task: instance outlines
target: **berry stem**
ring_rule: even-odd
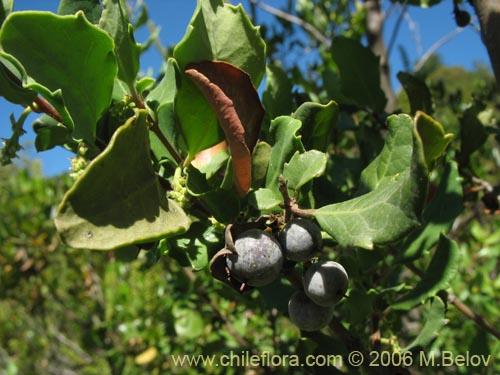
[[[300,208],[296,202],[296,198],[291,198],[288,191],[287,182],[283,176],[279,176],[279,190],[283,197],[284,202],[283,207],[285,211],[285,222],[287,222],[291,219],[292,215],[309,218],[314,216],[314,209],[304,209]]]

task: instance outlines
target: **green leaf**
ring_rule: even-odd
[[[176,97],[175,106],[175,111],[180,122],[180,127],[182,136],[185,141],[188,154],[188,162],[199,152],[217,144],[224,139],[223,131],[218,124],[217,116],[197,87],[188,79],[183,78],[180,91]]]
[[[281,210],[280,206],[283,202],[282,196],[278,194],[273,190],[264,188],[260,188],[252,193],[250,198],[250,202],[260,211],[268,213],[271,212],[280,212]]]
[[[184,37],[176,46],[174,50],[174,57],[178,62],[180,67],[183,71],[187,64],[207,60],[217,60],[227,62],[238,67],[250,75],[254,85],[258,87],[263,77],[266,65],[265,58],[265,44],[259,33],[259,28],[252,25],[241,4],[237,6],[230,5],[221,0],[199,0],[195,12]]]
[[[144,77],[136,81],[135,87],[138,94],[142,96],[146,90],[151,90],[154,86],[156,82],[155,78],[150,77]]]
[[[438,336],[440,331],[449,321],[445,318],[446,308],[445,304],[440,297],[436,297],[426,303],[425,310],[423,313],[425,322],[417,337],[406,347],[401,350],[406,351],[416,347],[425,347]]]
[[[181,151],[179,139],[179,130],[177,125],[174,107],[175,97],[180,84],[180,75],[176,61],[171,58],[167,60],[164,75],[162,79],[158,84],[148,95],[146,99],[146,103],[152,112],[152,116],[156,118],[160,131],[166,139],[178,152]],[[158,160],[167,158],[177,163],[175,159],[166,147],[160,140],[157,135],[151,132],[150,137],[152,151]]]
[[[434,297],[438,291],[448,288],[450,282],[457,274],[460,257],[459,249],[456,243],[445,236],[441,234],[436,251],[425,273],[422,278],[414,288],[410,292],[403,296],[391,306],[395,310],[408,310],[421,303],[430,297]]]
[[[146,104],[155,112],[161,105],[174,102],[175,96],[180,85],[180,71],[177,63],[174,58],[169,58],[166,62],[163,77],[156,87],[149,93],[146,99]]]
[[[214,186],[210,184],[205,175],[192,165],[190,165],[186,170],[187,179],[186,180],[186,187],[190,195],[197,197],[202,200],[209,211],[219,222],[225,223],[229,223],[235,220],[239,213],[239,201],[235,192],[231,190],[227,190],[223,189],[218,186]]]
[[[415,120],[418,132],[422,140],[426,162],[429,169],[430,169],[438,158],[442,156],[453,137],[451,133],[446,134],[442,125],[431,117],[424,113],[419,111],[415,116]]]
[[[256,189],[262,186],[265,181],[267,171],[269,163],[271,150],[271,146],[267,143],[263,141],[259,141],[255,146],[252,154],[252,188]]]
[[[201,173],[205,174],[207,180],[209,180],[213,177],[225,166],[227,166],[230,156],[227,149],[227,143],[224,141],[216,145],[197,154],[195,159],[192,161],[191,165],[198,169]]]
[[[301,154],[298,152],[295,153],[289,163],[284,164],[283,175],[288,183],[288,188],[298,190],[307,183],[313,179],[322,176],[326,170],[327,158],[325,153],[315,150],[311,150]]]
[[[63,122],[63,125],[67,127],[70,132],[74,129],[74,123],[69,112],[65,104],[61,89],[58,89],[53,92],[46,87],[37,83],[31,83],[26,86],[39,94],[48,101],[60,116]],[[93,145],[88,145],[91,147]]]
[[[270,127],[270,136],[274,141],[271,150],[265,186],[269,189],[273,190],[277,193],[279,193],[279,177],[283,172],[284,164],[289,161],[296,151],[303,152],[304,148],[301,141],[301,137],[296,134],[301,128],[301,123],[300,121],[289,116],[282,116],[272,120]]]
[[[487,133],[484,125],[479,116],[484,109],[484,104],[476,102],[474,102],[471,106],[466,109],[460,118],[460,128],[461,148],[458,156],[459,160],[463,165],[468,164],[471,154],[477,150],[483,145],[487,138]]]
[[[405,91],[409,101],[410,102],[411,114],[414,115],[419,111],[422,111],[431,115],[433,111],[432,98],[431,94],[427,86],[423,80],[417,77],[405,72],[399,72],[397,76]]]
[[[33,129],[37,135],[35,139],[35,147],[38,152],[51,149],[57,146],[61,146],[71,141],[70,134],[67,128],[60,123],[58,121],[47,115],[43,115],[33,123]]]
[[[26,106],[32,104],[36,97],[36,92],[35,92],[22,86],[26,81],[27,76],[25,71],[21,64],[11,56],[0,52],[0,95],[12,103],[24,105]]]
[[[279,279],[268,285],[259,288],[259,294],[262,301],[265,305],[267,309],[277,309],[280,313],[285,314],[288,312],[288,303],[291,297],[294,293],[297,290],[287,282],[284,282],[282,278]]]
[[[179,261],[182,266],[190,266],[195,272],[203,269],[208,265],[209,259],[209,254],[213,254],[222,248],[221,240],[216,234],[216,229],[208,220],[204,222],[200,221],[196,221],[192,223],[189,230],[184,236],[172,238],[168,241],[169,255]]]
[[[129,22],[126,0],[104,0],[102,16],[99,22],[99,26],[111,36],[115,44],[115,51],[118,67],[118,77],[132,87],[136,79],[139,67],[140,48],[135,41],[132,26]]]
[[[425,197],[427,186],[427,169],[425,163],[421,141],[414,127],[412,119],[406,115],[393,115],[388,118],[389,131],[384,148],[378,156],[368,166],[361,174],[359,196],[346,201],[325,206],[315,210],[314,215],[322,228],[342,246],[355,246],[371,250],[376,245],[384,245],[398,240],[419,224],[419,219]]]
[[[244,11],[241,5],[235,7],[225,3],[221,0],[199,0],[198,4],[185,36],[176,46],[174,50],[174,58],[178,61],[180,69],[184,71],[189,63],[199,62],[209,60],[217,60],[229,63],[248,73],[254,86],[257,88],[265,72],[265,44],[260,35],[257,27],[253,26]],[[223,134],[217,123],[217,119],[207,100],[187,76],[183,76],[180,90],[176,99],[176,110],[189,153],[188,160],[201,151],[214,145],[223,139]]]
[[[359,288],[354,288],[349,291],[349,295],[343,303],[343,309],[346,313],[346,319],[349,324],[357,325],[366,323],[366,317],[371,315],[373,312],[374,305],[377,298],[377,294],[369,290],[369,291]]]
[[[0,43],[3,49],[17,58],[26,69],[29,76],[52,91],[61,89],[65,104],[75,125],[73,135],[74,139],[83,139],[91,143],[94,139],[97,121],[110,102],[117,68],[113,52],[113,42],[106,33],[88,22],[82,13],[72,16],[59,16],[49,12],[26,11],[28,12],[14,12],[7,18],[0,32]]]
[[[57,13],[60,15],[69,15],[76,14],[79,10],[83,11],[86,17],[90,22],[94,24],[98,24],[102,12],[102,8],[99,0],[60,0],[59,7]]]
[[[2,0],[0,6],[0,28],[8,15],[12,12],[14,4],[14,0]]]
[[[195,339],[201,336],[203,333],[205,326],[201,313],[195,309],[191,307],[181,307],[182,302],[175,304],[172,310],[173,315],[175,319],[174,324],[175,331],[178,337],[188,339]]]
[[[452,226],[456,217],[463,211],[463,198],[461,180],[456,162],[452,161],[447,163],[435,196],[423,212],[423,219],[424,225],[407,237],[400,246],[402,252],[399,257],[399,261],[403,263],[409,262],[419,258],[426,251],[430,250],[437,242],[441,233],[448,233]]]
[[[342,92],[345,96],[353,101],[360,106],[369,106],[377,111],[381,111],[385,108],[386,100],[385,95],[380,87],[379,57],[375,56],[369,48],[364,46],[358,41],[341,36],[338,36],[333,39],[331,49],[332,56],[340,71]]]
[[[266,69],[266,86],[263,93],[263,104],[266,110],[266,114],[271,119],[283,115],[290,115],[293,109],[293,100],[292,91],[293,85],[286,73],[278,64],[269,64]]]
[[[10,116],[10,118],[12,133],[11,137],[8,139],[1,138],[3,146],[0,150],[0,165],[6,165],[11,163],[13,159],[17,157],[17,152],[23,149],[19,142],[21,136],[26,133],[23,128],[24,123],[30,112],[27,108],[21,115],[17,121],[12,113]]]
[[[55,224],[64,242],[71,247],[104,250],[109,250],[131,244],[151,241],[185,232],[189,228],[190,221],[180,207],[173,201],[167,201],[151,164],[146,111],[139,111],[136,117],[131,118],[116,131],[106,149],[92,161],[82,175],[66,194],[56,213]]]
[[[337,122],[339,111],[338,104],[333,101],[331,101],[325,105],[311,102],[303,103],[291,116],[298,119],[302,122],[302,125],[303,142],[306,149],[314,149],[325,152],[330,141],[331,133]]]

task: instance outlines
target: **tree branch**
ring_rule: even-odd
[[[500,2],[497,0],[473,0],[473,6],[480,23],[482,40],[488,51],[491,63],[496,79],[498,88],[500,85]]]
[[[220,311],[216,303],[212,300],[207,292],[201,284],[198,288],[198,291],[203,299],[208,302],[211,307],[218,317],[220,319],[224,322],[228,331],[238,343],[240,346],[249,348],[251,346],[249,342],[237,332],[236,328],[232,324],[230,320]],[[196,279],[196,277],[192,271],[187,268],[183,268],[184,273],[189,280],[194,283]]]
[[[454,31],[444,36],[432,45],[424,54],[414,66],[414,71],[418,71],[433,54],[440,48],[445,44],[465,30],[465,28],[461,28],[457,27]]]
[[[461,313],[470,319],[474,321],[477,325],[485,330],[500,340],[500,331],[491,325],[483,316],[476,312],[475,312],[463,303],[458,297],[453,294],[448,294],[448,302],[455,306]],[[423,272],[416,267],[411,263],[405,265],[409,269],[417,275],[421,277],[423,276]]]
[[[448,301],[452,304],[463,314],[470,319],[474,321],[477,325],[496,337],[498,339],[500,339],[500,331],[494,327],[482,316],[478,313],[475,312],[463,303],[459,298],[452,294],[448,295]]]
[[[383,40],[383,28],[384,18],[382,13],[381,2],[380,0],[365,0],[365,6],[367,10],[367,33],[368,45],[374,54],[380,57],[380,69],[381,87],[387,97],[386,112],[392,112],[396,106],[396,97],[392,88],[390,76],[390,67],[388,61],[388,53]]]
[[[311,24],[296,16],[288,13],[279,9],[273,7],[259,0],[250,0],[251,4],[254,4],[265,11],[275,16],[297,25],[301,27],[307,31],[312,34],[312,36],[320,42],[328,47],[331,45],[331,40],[323,35],[320,31]]]

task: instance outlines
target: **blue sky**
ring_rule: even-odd
[[[397,46],[404,46],[412,62],[416,62],[433,44],[456,29],[452,14],[452,0],[443,0],[442,3],[431,8],[423,9],[416,7],[409,7],[410,23],[406,19],[402,21],[390,58],[392,77],[403,67]],[[150,16],[157,25],[161,26],[160,39],[165,46],[176,44],[183,36],[196,5],[196,0],[146,0]],[[453,38],[438,50],[444,63],[448,65],[461,65],[468,69],[473,69],[474,65],[479,62],[488,65],[488,58],[486,50],[481,41],[479,32],[473,27],[469,27],[458,35]],[[42,153],[37,153],[29,144],[34,142],[34,134],[30,126],[36,116],[31,116],[25,124],[25,129],[29,132],[23,138],[25,146],[24,156],[41,159],[43,174],[52,175],[68,171],[72,154],[60,148],[53,149]],[[0,138],[10,136],[9,114],[14,113],[17,118],[22,111],[21,107],[12,105],[0,97]],[[54,0],[15,0],[15,10],[21,10],[32,9],[56,11],[58,2]],[[141,72],[155,75],[161,66],[161,58],[158,52],[153,48],[144,54],[141,63]],[[400,8],[396,8],[387,22],[384,29],[384,36],[387,43],[393,33]],[[258,22],[270,22],[273,18],[259,10],[258,17]],[[263,0],[268,4],[279,8],[287,0]],[[146,29],[136,35],[137,42],[145,41],[146,36]],[[384,9],[388,10],[392,6],[389,0],[383,0]],[[413,23],[419,32],[410,31],[409,25]],[[393,77],[393,86],[398,90],[398,81]],[[243,6],[248,8],[249,0],[242,0]],[[419,35],[421,47],[415,41],[415,35]],[[233,4],[239,3],[233,0]]]

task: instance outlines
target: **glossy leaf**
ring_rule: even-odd
[[[282,210],[279,205],[283,203],[283,197],[274,190],[263,188],[257,189],[259,190],[254,191],[251,197],[251,202],[259,211],[268,213],[269,212],[279,212]]]
[[[221,0],[199,0],[195,12],[184,37],[176,46],[174,50],[174,57],[178,62],[180,67],[183,71],[189,63],[199,62],[209,60],[217,60],[224,61],[238,67],[250,75],[253,84],[257,87],[262,80],[265,70],[265,44],[259,33],[259,28],[252,25],[241,4],[237,6],[230,5]]]
[[[118,67],[118,77],[130,86],[134,85],[139,68],[140,47],[136,44],[133,33],[132,25],[129,23],[127,5],[125,0],[104,0],[102,16],[99,22],[99,26],[111,36],[115,44],[115,51]]]
[[[369,48],[364,46],[358,41],[341,36],[333,38],[331,49],[332,56],[340,71],[342,94],[360,106],[369,106],[377,111],[381,111],[385,108],[386,100],[385,95],[380,87],[379,57],[375,56]]]
[[[453,137],[451,133],[446,134],[442,125],[425,113],[418,111],[415,117],[415,120],[418,132],[422,140],[426,162],[429,168],[430,169],[438,158],[442,156]]]
[[[35,143],[36,150],[39,152],[48,150],[58,146],[63,145],[71,141],[70,134],[67,128],[56,120],[49,116],[43,115],[33,123],[33,128],[36,134]]]
[[[299,119],[302,123],[303,142],[306,149],[315,149],[321,151],[326,151],[329,142],[331,138],[331,134],[333,129],[336,125],[339,113],[338,105],[333,101],[331,101],[325,105],[311,102],[303,103],[292,115],[292,117]]]
[[[419,224],[419,220],[427,187],[427,169],[425,163],[421,141],[414,127],[412,119],[406,115],[393,115],[388,118],[389,131],[384,148],[377,157],[361,174],[361,186],[359,190],[359,196],[346,201],[325,206],[315,210],[314,215],[323,230],[333,237],[342,246],[355,246],[367,249],[373,249],[375,245],[384,245],[398,240]]]
[[[301,127],[301,123],[300,121],[289,116],[282,116],[272,120],[270,127],[270,135],[274,142],[272,145],[265,185],[267,188],[279,193],[279,178],[283,171],[284,164],[289,161],[296,151],[303,152],[304,148],[301,141],[301,137],[297,134]]]
[[[14,12],[7,18],[0,32],[0,42],[3,49],[17,58],[26,69],[29,76],[52,91],[61,89],[65,104],[75,125],[73,135],[74,139],[82,139],[93,143],[97,121],[110,102],[117,67],[113,51],[113,42],[106,33],[88,22],[81,12],[75,16],[59,16],[49,12],[26,11],[28,12]]]
[[[169,255],[177,260],[183,266],[189,266],[195,271],[201,270],[208,266],[209,260],[209,254],[215,253],[221,246],[221,239],[218,237],[214,226],[207,220],[206,222],[196,221],[192,223],[188,232],[184,236],[173,238],[168,241],[169,245]]]
[[[182,78],[181,87],[175,101],[175,112],[179,120],[181,134],[185,141],[188,154],[186,164],[188,164],[197,153],[203,150],[213,146],[224,139],[224,134],[218,123],[216,115],[208,102],[200,91],[187,76]],[[196,107],[196,111],[192,110]]]
[[[238,197],[234,191],[224,189],[219,186],[213,186],[207,179],[206,175],[192,165],[190,165],[186,170],[187,179],[186,180],[186,187],[190,195],[194,196],[202,200],[212,215],[220,222],[225,223],[229,223],[235,220],[239,213],[239,202]]]
[[[72,132],[74,128],[74,123],[72,118],[66,107],[61,88],[54,91],[50,90],[46,87],[37,83],[30,83],[27,87],[36,92],[45,99],[52,106],[62,119],[62,123],[67,127],[70,132]],[[94,145],[89,145],[90,148]]]
[[[180,85],[180,72],[177,63],[173,58],[169,58],[166,62],[163,77],[155,88],[147,95],[146,100],[147,106],[153,110],[151,111],[156,111],[161,105],[174,102],[175,96]]]
[[[145,92],[151,90],[155,85],[156,81],[154,78],[150,77],[143,77],[136,81],[135,86],[137,93],[142,96]]]
[[[432,96],[427,86],[424,81],[417,77],[405,72],[399,72],[397,76],[405,91],[409,101],[412,115],[416,115],[417,111],[422,111],[431,115],[433,111]]]
[[[445,318],[446,310],[445,304],[440,297],[436,297],[433,299],[428,301],[423,312],[425,322],[418,335],[408,346],[402,350],[406,351],[416,347],[425,347],[429,344],[438,336],[440,331],[449,321]]]
[[[171,58],[167,60],[164,75],[156,87],[150,92],[146,98],[146,103],[151,110],[151,114],[157,121],[159,129],[168,142],[180,153],[182,149],[180,146],[182,143],[181,135],[179,134],[179,130],[175,113],[175,99],[180,83],[180,73],[176,61]],[[152,132],[150,134],[151,148],[158,161],[166,157],[176,163],[175,159],[165,145],[160,140],[157,135]]]
[[[79,11],[83,11],[87,19],[93,24],[97,24],[101,18],[102,8],[99,0],[61,0],[58,9],[57,13],[60,15],[70,15],[75,14]]]
[[[488,135],[482,122],[479,117],[479,115],[484,109],[484,105],[476,102],[465,110],[460,119],[460,128],[461,148],[458,156],[461,163],[468,164],[471,154],[480,148],[485,142]]]
[[[225,3],[221,0],[199,0],[195,12],[184,37],[176,46],[174,50],[174,58],[178,61],[181,71],[185,71],[187,64],[215,60],[227,62],[237,67],[249,75],[254,86],[258,88],[265,71],[265,44],[260,35],[258,29],[252,25],[241,5],[235,7]],[[179,118],[188,149],[188,161],[197,153],[221,141],[224,137],[217,124],[217,119],[208,102],[186,75],[182,80],[182,84],[176,100],[176,112]]]
[[[266,112],[270,120],[282,115],[291,115],[293,108],[293,100],[292,91],[293,85],[286,73],[279,65],[273,64],[268,64],[266,71],[266,86],[263,93],[263,103],[266,109]]]
[[[326,169],[327,159],[325,153],[315,150],[311,150],[303,153],[296,152],[291,159],[289,163],[285,163],[283,171],[283,176],[288,183],[287,187],[294,190],[298,190],[313,179],[322,176]]]
[[[167,201],[150,162],[148,131],[146,119],[147,111],[140,111],[136,117],[130,119],[115,132],[107,148],[96,158],[92,161],[65,196],[57,211],[55,222],[62,239],[68,245],[75,248],[87,248],[101,250],[109,250],[132,244],[150,241],[185,232],[189,228],[190,221],[180,207],[173,201]]]
[[[206,175],[207,180],[213,177],[223,166],[227,165],[228,160],[230,156],[229,156],[227,148],[227,141],[222,141],[214,146],[198,153],[195,157],[191,163],[194,167],[204,174]]]
[[[417,259],[426,251],[430,250],[437,242],[441,233],[448,233],[452,226],[456,218],[463,210],[463,202],[461,179],[458,171],[458,167],[455,162],[451,161],[447,163],[439,184],[436,194],[429,204],[424,210],[423,215],[423,225],[410,235],[400,246],[402,251],[399,260],[404,263]]]
[[[252,155],[252,187],[255,189],[261,187],[265,180],[270,158],[271,146],[267,142],[261,141],[255,145]]]
[[[35,92],[22,86],[26,83],[27,77],[23,67],[13,57],[0,52],[0,95],[12,103],[16,104],[27,105],[31,104],[34,100],[36,96]]]
[[[1,28],[2,24],[8,15],[12,12],[14,4],[14,0],[2,0],[0,6],[0,26]]]
[[[445,236],[441,234],[436,251],[423,277],[411,291],[402,297],[391,306],[395,310],[408,310],[421,303],[430,297],[434,297],[438,291],[448,288],[450,282],[455,276],[458,270],[460,255],[459,249],[456,243]]]

